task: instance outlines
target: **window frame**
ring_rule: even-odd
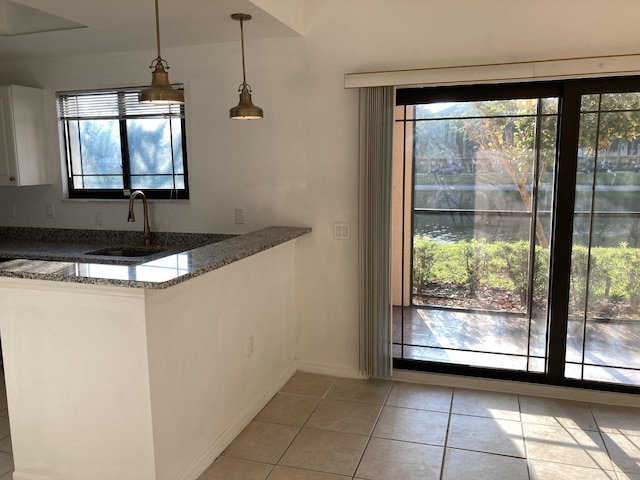
[[[148,199],[182,200],[189,200],[189,194],[185,109],[183,105],[153,105],[145,104],[145,109],[158,108],[157,114],[131,114],[126,111],[125,95],[138,94],[144,87],[119,87],[89,90],[63,91],[56,92],[56,99],[58,110],[58,118],[64,149],[67,186],[67,194],[69,199],[127,199],[133,190],[142,190]],[[69,123],[74,121],[97,118],[90,116],[65,116],[62,104],[65,100],[84,95],[97,95],[114,93],[118,95],[117,108],[119,114],[110,116],[109,119],[117,120],[119,125],[123,188],[111,189],[78,188],[74,186],[74,178],[83,177],[82,173],[77,174],[73,170],[70,140],[72,134]],[[127,129],[127,121],[133,119],[156,118],[163,117],[171,120],[180,119],[182,154],[182,165],[183,173],[176,174],[174,169],[170,174],[163,174],[171,177],[175,186],[175,180],[178,175],[184,178],[184,188],[136,188],[131,186],[132,177],[129,150],[129,139]],[[184,88],[182,84],[176,84],[172,87],[180,90]],[[171,112],[177,108],[179,113]]]
[[[634,385],[600,382],[593,380],[578,380],[564,376],[566,352],[567,324],[569,298],[572,244],[574,221],[575,188],[577,179],[578,165],[576,161],[578,149],[580,113],[580,99],[583,95],[632,92],[640,91],[640,76],[616,76],[592,78],[574,78],[562,80],[487,84],[417,87],[396,87],[396,106],[453,101],[490,100],[507,99],[516,95],[522,98],[546,95],[559,97],[559,115],[552,213],[550,260],[551,264],[549,290],[547,373],[543,375],[478,367],[429,362],[393,357],[393,368],[438,373],[448,373],[562,386],[639,394],[640,387]],[[408,257],[413,259],[412,250]]]

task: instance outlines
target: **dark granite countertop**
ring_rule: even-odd
[[[161,245],[164,250],[140,257],[126,257],[99,255],[87,255],[88,252],[105,248],[135,245],[140,243],[141,232],[119,232],[61,229],[39,229],[0,227],[0,265],[0,277],[8,277],[79,283],[158,289],[166,288],[276,246],[311,232],[310,227],[281,227],[273,226],[238,236],[229,235],[174,233],[155,233],[152,237],[152,244]]]
[[[86,263],[103,263],[121,265],[135,265],[176,253],[207,245],[232,238],[237,235],[225,234],[187,233],[171,232],[151,232],[151,245],[148,255],[133,257],[87,254],[109,248],[127,247],[134,249],[144,249],[142,232],[133,231],[58,229],[15,227],[0,227],[0,259],[19,259],[81,262]]]

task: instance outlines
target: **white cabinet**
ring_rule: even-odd
[[[0,86],[0,186],[18,186],[51,184],[49,172],[45,161],[46,135],[46,127],[44,107],[44,92],[40,89],[14,85]]]

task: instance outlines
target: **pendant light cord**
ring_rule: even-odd
[[[155,4],[156,26],[156,31],[157,51],[157,55],[158,59],[161,59],[160,44],[160,32],[159,17],[159,13],[158,0],[155,0]]]
[[[240,19],[241,39],[242,59],[243,79],[243,85],[247,85],[246,81],[245,66],[245,61],[244,44],[243,23],[243,19]]]

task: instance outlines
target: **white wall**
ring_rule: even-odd
[[[147,341],[156,475],[157,480],[190,479],[197,478],[286,382],[295,371],[294,261],[301,238],[226,266],[171,288],[146,292]]]
[[[265,109],[265,119],[257,122],[230,122],[227,112],[237,101],[235,90],[240,82],[239,47],[236,43],[162,51],[171,66],[170,78],[186,83],[189,162],[192,198],[189,203],[176,205],[156,202],[151,205],[152,229],[216,232],[241,232],[272,224],[312,225],[314,231],[298,250],[298,356],[305,367],[355,375],[358,355],[357,320],[357,92],[343,89],[343,75],[348,72],[536,60],[597,55],[638,53],[639,38],[635,24],[638,3],[634,0],[539,0],[535,2],[494,0],[347,0],[305,0],[305,37],[247,42],[247,77],[255,92],[254,102]],[[12,82],[44,87],[52,101],[55,90],[149,83],[148,64],[154,56],[151,51],[68,58],[1,65],[0,83]],[[124,202],[63,202],[59,185],[14,191],[0,190],[0,224],[95,228],[95,209],[103,211],[106,228],[137,229],[141,226],[126,223]],[[332,240],[333,222],[351,222],[353,231],[351,241]],[[245,207],[246,226],[233,225],[233,207]],[[46,201],[54,203],[55,219],[47,221],[44,208]],[[17,202],[18,218],[10,219],[6,213],[11,202]],[[52,162],[58,162],[55,138],[50,140]],[[49,122],[55,132],[55,110],[51,103]],[[208,94],[210,87],[220,93]]]
[[[248,78],[254,89],[254,102],[265,109],[266,119],[258,122],[235,122],[228,119],[228,109],[238,103],[237,87],[242,81],[240,47],[236,43],[162,51],[170,66],[170,81],[185,83],[187,122],[187,149],[191,196],[190,202],[154,202],[150,210],[152,230],[215,232],[244,232],[275,223],[299,224],[304,221],[304,189],[306,180],[304,142],[296,109],[291,107],[289,98],[300,98],[302,93],[302,39],[247,42]],[[96,228],[95,210],[103,211],[104,228],[141,230],[141,225],[126,223],[126,200],[108,202],[64,201],[62,191],[63,164],[60,159],[55,100],[55,91],[149,84],[151,76],[148,67],[153,54],[147,52],[109,54],[12,63],[2,67],[0,83],[19,83],[46,88],[48,112],[50,161],[57,182],[50,186],[0,190],[0,201],[5,208],[11,201],[17,204],[17,218],[9,218],[7,208],[0,209],[0,225],[33,225],[49,227]],[[233,225],[233,208],[237,206],[245,208],[246,226]],[[47,202],[54,203],[55,219],[47,219],[43,211]],[[278,58],[276,64],[268,59]]]

